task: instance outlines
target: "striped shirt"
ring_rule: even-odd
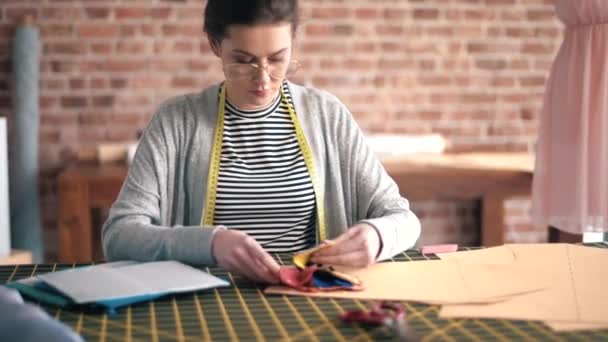
[[[281,100],[281,95],[277,97],[266,109],[248,111],[240,110],[226,100],[224,130],[219,171],[214,224],[243,231],[254,238],[269,252],[295,252],[311,247],[316,241],[316,204],[312,183],[297,140],[294,126],[287,107]],[[288,86],[284,82],[283,89],[286,98],[291,102]]]

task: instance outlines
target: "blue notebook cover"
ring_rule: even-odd
[[[175,261],[146,262],[145,263],[125,262],[109,263],[82,267],[43,274],[6,284],[6,286],[17,289],[24,295],[44,303],[62,307],[81,305],[100,306],[111,312],[121,307],[136,303],[152,300],[166,295],[203,290],[212,288],[230,286],[229,282],[200,270]]]

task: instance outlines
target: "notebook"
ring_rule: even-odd
[[[155,299],[167,295],[230,286],[229,282],[203,271],[176,261],[162,261],[141,263],[130,261],[87,266],[47,273],[8,283],[6,286],[17,289],[24,295],[44,303],[65,307],[75,305],[83,305],[100,306],[113,313],[118,308],[132,304]]]

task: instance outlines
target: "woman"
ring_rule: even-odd
[[[297,25],[297,0],[212,0],[207,2],[204,27],[213,51],[222,61],[226,81],[198,93],[175,98],[162,105],[145,131],[120,194],[103,229],[104,253],[109,260],[125,259],[144,260],[174,259],[193,264],[217,265],[258,282],[277,283],[279,266],[268,252],[296,252],[331,238],[334,245],[315,255],[314,262],[355,266],[364,266],[389,257],[414,245],[420,233],[420,224],[394,182],[387,174],[364,141],[363,135],[342,103],[330,94],[290,83],[285,79],[296,71],[297,65],[292,59],[293,40]]]
[[[604,0],[557,0],[555,4],[557,15],[565,25],[564,39],[552,68],[545,95],[541,118],[533,188],[533,217],[539,226],[549,226],[549,241],[580,242],[585,232],[608,232],[608,2]]]

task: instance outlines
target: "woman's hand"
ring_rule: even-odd
[[[240,275],[259,283],[275,284],[279,282],[279,271],[280,267],[275,261],[261,246],[255,239],[241,231],[228,229],[226,230],[218,230],[215,234],[212,244],[212,252],[219,266],[232,273]]]
[[[362,223],[353,226],[333,241],[333,245],[317,252],[312,256],[311,261],[318,264],[341,265],[345,266],[364,267],[374,263],[381,245],[380,237],[375,228],[368,224]]]

